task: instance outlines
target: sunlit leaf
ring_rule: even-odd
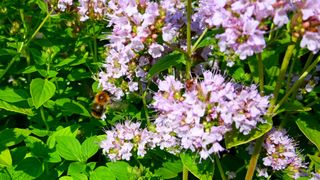
[[[38,78],[31,80],[30,89],[30,91],[33,102],[33,103],[37,109],[38,108],[44,103],[47,101],[55,94],[56,86],[51,82],[46,79],[45,80]]]

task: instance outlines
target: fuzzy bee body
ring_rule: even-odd
[[[107,91],[101,91],[95,95],[94,101],[91,108],[91,115],[96,118],[101,120],[104,115],[106,110],[106,105],[110,103],[111,99]]]

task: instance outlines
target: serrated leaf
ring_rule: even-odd
[[[90,174],[90,180],[98,180],[105,179],[112,180],[116,180],[116,177],[115,177],[110,169],[104,166],[101,166],[97,168]]]
[[[38,78],[31,80],[30,89],[30,91],[33,103],[35,105],[36,109],[38,108],[47,101],[55,94],[56,86],[51,82],[46,79],[45,80]]]
[[[96,153],[99,149],[99,144],[98,140],[96,136],[94,136],[89,138],[88,138],[82,143],[81,148],[84,159],[86,161]]]
[[[11,166],[12,164],[12,158],[10,152],[11,151],[7,148],[2,150],[2,148],[0,148],[0,167],[4,167]]]
[[[188,169],[194,176],[201,180],[211,180],[213,175],[212,173],[212,169],[209,170],[211,171],[205,171],[199,168],[201,167],[198,166],[202,165],[199,163],[199,160],[196,160],[195,156],[191,156],[190,154],[186,153],[181,153],[180,156],[181,161],[184,167]]]
[[[26,138],[31,132],[29,130],[23,129],[15,128],[13,129],[6,129],[1,131],[0,134],[0,145],[6,146],[7,147],[12,146],[18,144]]]
[[[181,53],[177,51],[175,51],[169,54],[164,56],[157,61],[150,69],[148,73],[148,78],[150,78],[154,76],[154,75],[167,69],[172,66],[175,66],[182,63],[185,63],[185,56]]]
[[[83,161],[81,149],[81,146],[79,142],[75,137],[69,136],[58,136],[60,137],[56,137],[57,141],[56,149],[61,157],[67,160],[73,161],[77,161],[81,162]]]
[[[32,109],[28,108],[24,108],[16,106],[12,104],[6,103],[8,102],[2,101],[0,99],[0,109],[4,109],[8,111],[14,112],[27,115],[29,116],[33,116],[34,115],[34,111],[33,113]]]
[[[248,135],[244,135],[237,130],[235,129],[231,131],[226,133],[225,140],[226,148],[229,149],[240,145],[245,144],[254,140],[262,136],[270,130],[271,130],[272,126],[272,120],[269,118],[265,124],[259,124],[256,129],[253,129]]]
[[[319,151],[320,149],[320,130],[319,121],[307,114],[301,114],[296,122],[296,123],[303,134],[318,148]]]

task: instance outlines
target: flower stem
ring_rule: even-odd
[[[264,136],[260,137],[260,138],[256,140],[256,142],[253,153],[250,160],[248,169],[246,175],[245,180],[251,180],[253,178],[254,172],[256,168],[256,166],[260,153],[262,145],[264,140]]]
[[[262,55],[260,52],[258,55],[257,53],[258,64],[259,80],[259,85],[260,95],[263,96],[264,92],[264,68],[263,64]]]
[[[217,166],[222,180],[227,180],[226,176],[225,175],[224,171],[219,158],[215,153],[214,155],[215,161]]]
[[[192,53],[196,51],[197,49],[198,44],[200,43],[206,33],[207,33],[208,29],[207,27],[202,33],[195,43],[192,47],[191,51]]]
[[[149,118],[148,109],[147,105],[146,100],[147,91],[144,91],[144,92],[141,98],[142,98],[144,109],[145,114],[147,122],[147,126],[149,127],[150,126],[150,122]]]
[[[43,122],[46,127],[46,130],[49,130],[49,126],[47,122],[44,114],[44,109],[42,105],[40,108],[41,118]]]
[[[310,73],[312,69],[316,67],[316,66],[320,61],[320,56],[318,56],[318,58],[305,70],[299,78],[294,84],[291,88],[279,102],[273,110],[274,113],[288,98],[291,94],[292,93],[299,88],[299,87],[304,80],[306,76]]]
[[[190,79],[191,77],[191,69],[192,61],[191,57],[192,53],[191,44],[191,17],[192,9],[191,5],[192,0],[187,0],[187,49],[188,59],[186,65],[186,79]]]
[[[51,10],[47,15],[42,21],[38,27],[34,32],[27,42],[26,42],[25,46],[27,46],[30,42],[32,40],[42,27],[51,15],[54,10]]]
[[[95,32],[96,27],[95,29],[95,23],[94,21],[92,27],[93,25],[93,49],[94,53],[93,54],[93,58],[94,62],[97,62],[98,58],[97,45],[96,30]]]
[[[272,112],[275,104],[276,104],[277,99],[279,94],[280,88],[281,90],[281,85],[284,79],[288,66],[289,63],[295,47],[297,45],[294,43],[292,44],[290,44],[287,49],[281,66],[279,75],[276,84],[275,88],[273,92],[273,97],[270,102],[270,107],[268,112]],[[296,39],[293,39],[293,42],[296,42]]]
[[[183,180],[188,180],[188,170],[184,165],[183,168]]]
[[[250,160],[249,165],[246,176],[246,180],[251,180],[253,176],[254,172],[256,168],[257,161],[259,157],[262,145],[264,139],[264,135],[256,140],[256,145],[255,143],[254,151],[252,155]],[[259,83],[260,95],[263,96],[264,92],[264,70],[262,58],[262,54],[260,53],[258,54],[257,55],[258,62],[259,78]]]
[[[306,69],[310,64],[311,63],[314,56],[314,55],[311,51],[310,53],[307,60],[303,69],[304,72]]]

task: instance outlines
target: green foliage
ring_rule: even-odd
[[[238,131],[234,130],[227,133],[225,139],[225,143],[227,148],[229,149],[240,145],[245,144],[254,140],[262,136],[269,131],[272,127],[272,120],[269,118],[265,124],[258,124],[257,129],[252,130],[248,135],[244,135]]]
[[[199,163],[199,157],[186,153],[182,153],[180,156],[183,166],[189,170],[193,175],[199,179],[204,180],[209,180],[213,178],[213,171],[208,171],[209,167],[213,168],[211,163],[205,162]]]
[[[58,1],[30,0],[3,0],[0,4],[0,180],[56,179],[64,180],[143,179],[181,179],[185,167],[189,172],[189,179],[219,179],[220,175],[219,168],[211,156],[206,160],[200,160],[197,152],[183,151],[179,154],[170,154],[158,148],[148,152],[144,158],[133,156],[129,162],[119,161],[111,162],[100,148],[99,143],[106,138],[104,129],[110,129],[117,123],[126,120],[139,121],[144,126],[150,129],[155,127],[147,127],[157,114],[150,108],[151,96],[139,92],[128,94],[119,103],[112,98],[112,103],[106,105],[106,119],[102,120],[92,117],[91,108],[95,94],[102,90],[97,80],[97,74],[101,69],[106,56],[105,44],[109,43],[105,37],[110,34],[107,20],[91,20],[81,23],[75,9],[64,12],[52,9]],[[303,99],[297,99],[298,90],[294,91],[278,110],[269,116],[266,124],[260,124],[247,136],[235,130],[229,131],[224,140],[226,150],[222,152],[220,157],[224,171],[234,171],[242,180],[251,156],[245,150],[248,144],[263,136],[274,126],[289,128],[289,133],[304,144],[302,154],[309,154],[305,159],[310,161],[309,171],[320,171],[320,160],[319,156],[320,144],[319,108],[320,100],[319,96],[320,88],[316,86],[313,91],[304,94]],[[195,58],[191,65],[192,71],[203,65],[204,69],[212,69],[212,64],[217,62],[227,77],[241,84],[260,84],[258,63],[258,56],[252,56],[241,62],[237,56],[225,54],[219,51],[218,39],[214,37],[225,30],[216,28],[208,30],[201,40],[192,37],[192,47],[194,51],[191,58]],[[274,36],[268,43],[266,48],[261,54],[264,67],[264,94],[269,95],[274,91],[282,60],[287,47],[291,42],[291,35],[285,29],[271,29]],[[146,88],[152,92],[157,90],[156,78],[173,73],[177,78],[186,79],[184,72],[190,58],[185,51],[174,47],[174,51],[165,55],[147,68]],[[310,52],[305,49],[295,48],[290,69],[290,75],[301,74]],[[292,76],[287,76],[279,89],[279,100],[291,89]],[[211,57],[206,61],[198,57],[203,47],[214,46]],[[235,63],[233,67],[226,66],[229,60]],[[282,179],[287,179],[288,175],[281,175]],[[271,178],[280,177],[273,173]],[[186,31],[184,26],[180,32]],[[193,78],[198,75],[192,73]]]

